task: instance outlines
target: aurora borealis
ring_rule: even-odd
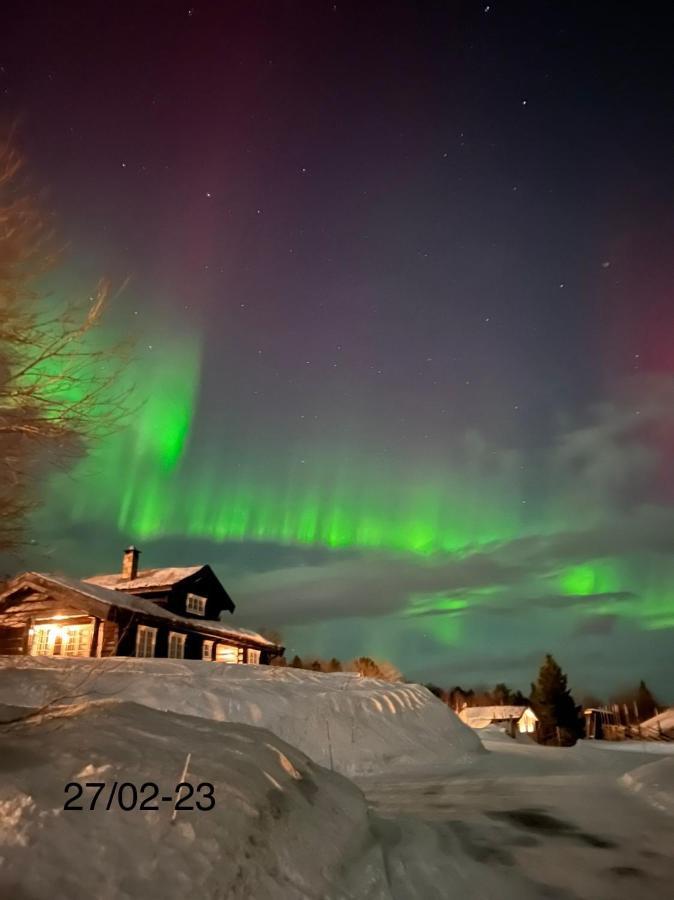
[[[254,2],[89,4],[78,13],[31,1],[10,12],[0,48],[0,96],[2,121],[17,121],[34,183],[45,186],[69,252],[49,286],[54,295],[89,290],[100,274],[127,285],[114,302],[108,334],[133,336],[137,347],[127,375],[135,410],[121,433],[104,438],[70,469],[50,475],[21,566],[83,575],[117,568],[123,545],[137,543],[147,566],[210,562],[236,601],[239,624],[280,628],[290,653],[388,657],[410,677],[477,684],[504,680],[524,689],[544,652],[554,652],[580,690],[610,690],[642,678],[667,696],[674,671],[674,307],[671,35],[656,13],[558,3]]]

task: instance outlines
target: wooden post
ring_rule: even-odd
[[[89,656],[91,657],[95,657],[99,655],[98,648],[98,640],[100,621],[97,617],[94,619],[94,623],[92,631],[92,635],[90,643]]]
[[[31,635],[31,631],[34,627],[34,620],[32,616],[28,618],[27,626],[24,631],[23,640],[23,655],[29,655],[32,647],[32,642],[33,636]]]

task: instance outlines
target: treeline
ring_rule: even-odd
[[[362,676],[393,682],[403,681],[400,671],[389,661],[377,660],[364,656],[345,662],[334,657],[328,660],[315,657],[305,658],[295,655],[289,663],[284,657],[279,657],[271,661],[272,666],[288,667],[326,673],[336,673],[343,672],[356,673]]]
[[[436,696],[458,713],[463,707],[514,705],[518,706],[530,705],[530,699],[519,690],[513,691],[505,683],[499,683],[491,690],[484,688],[468,689],[457,686],[450,689],[444,689],[433,683],[428,683],[424,685]]]
[[[324,673],[355,673],[363,676],[391,682],[399,682],[404,680],[400,671],[391,663],[385,660],[376,660],[367,656],[361,656],[348,661],[343,661],[335,657],[329,659],[313,656],[303,658],[296,654],[289,662],[284,655],[271,660],[270,665],[278,667],[288,667]],[[258,633],[282,647],[284,642],[280,631],[262,626],[257,629]]]

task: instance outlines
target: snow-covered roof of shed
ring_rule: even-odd
[[[135,579],[127,579],[120,573],[98,575],[84,579],[86,582],[121,591],[149,590],[157,588],[170,587],[186,578],[195,574],[204,569],[204,565],[184,567],[169,567],[139,570]]]
[[[475,707],[464,707],[459,714],[462,719],[467,722],[474,720],[482,720],[497,721],[513,719],[518,719],[530,708],[526,706],[500,705],[495,706]]]
[[[177,614],[165,609],[152,600],[103,587],[88,580],[81,580],[51,573],[28,572],[21,576],[27,579],[36,578],[69,590],[103,603],[169,621],[188,629],[222,637],[248,641],[269,647],[277,647],[274,642],[251,630],[240,628],[230,628],[220,621],[190,618]]]

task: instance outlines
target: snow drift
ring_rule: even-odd
[[[674,707],[670,707],[657,715],[647,720],[641,724],[641,732],[644,737],[649,738],[664,738],[674,741]]]
[[[449,708],[420,685],[392,684],[345,673],[325,674],[293,669],[262,666],[211,664],[199,661],[121,658],[103,659],[59,659],[51,657],[0,657],[0,703],[38,708],[50,702],[73,703],[85,699],[113,698],[132,701],[154,708],[219,721],[234,722],[263,727],[307,754],[317,763],[347,775],[435,768],[444,769],[467,762],[483,751],[479,738]]]
[[[669,756],[656,762],[650,762],[626,773],[622,778],[622,783],[652,805],[663,811],[674,815],[674,756]]]
[[[0,759],[0,896],[38,900],[64,896],[74,900],[134,898],[183,898],[189,896],[296,900],[321,897],[378,899],[389,897],[382,855],[371,828],[364,795],[346,778],[317,766],[306,756],[263,729],[157,712],[136,704],[109,700],[72,705],[3,731]],[[63,811],[67,782],[156,782],[162,793],[172,793],[181,776],[187,750],[192,752],[188,781],[213,783],[216,803],[210,811],[179,811],[172,825],[172,804],[159,803],[159,811],[107,809],[100,798],[93,811],[87,809],[94,791],[86,788],[81,801],[86,809]]]

